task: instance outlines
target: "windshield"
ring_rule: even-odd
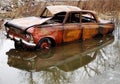
[[[42,18],[52,17],[53,16],[49,10],[47,9],[45,9],[41,15]]]

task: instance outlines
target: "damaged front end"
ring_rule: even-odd
[[[32,47],[36,47],[37,44],[35,44],[34,39],[32,35],[32,33],[28,32],[27,29],[32,28],[36,25],[39,25],[52,18],[43,18],[37,17],[31,16],[33,17],[26,17],[22,18],[14,19],[5,23],[4,26],[5,26],[6,34],[7,38],[11,38],[10,39],[15,41],[15,48],[16,46],[16,45],[21,46]]]
[[[33,36],[29,33],[28,32],[24,32],[26,31],[24,30],[18,26],[10,23],[8,22],[6,22],[5,25],[6,34],[7,38],[9,38],[15,42],[15,46],[17,49],[19,45],[19,47],[25,46],[30,47],[35,47],[36,45],[34,42]]]

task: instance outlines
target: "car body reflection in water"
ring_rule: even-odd
[[[30,76],[30,80],[34,82],[35,82],[34,78],[33,77],[34,74],[32,73],[43,74],[36,77],[39,79],[41,76],[41,80],[38,80],[36,79],[37,82],[43,81],[41,82],[45,82],[41,84],[50,84],[48,83],[55,84],[65,84],[71,80],[75,77],[79,77],[78,81],[79,80],[81,80],[83,78],[87,78],[95,75],[100,73],[102,70],[102,65],[100,66],[98,61],[96,60],[97,58],[101,53],[102,48],[110,44],[114,41],[114,37],[110,35],[100,38],[92,39],[81,42],[76,42],[72,43],[65,45],[67,44],[57,47],[56,47],[48,51],[32,51],[20,50],[12,49],[6,53],[8,56],[8,65],[12,67],[27,71],[29,71],[31,75]],[[92,63],[92,67],[88,65]],[[104,62],[104,57],[103,60]],[[76,74],[77,76],[74,75]],[[94,66],[96,67],[93,67]],[[70,73],[67,73],[68,72]]]

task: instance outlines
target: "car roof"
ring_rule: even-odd
[[[81,9],[75,6],[71,6],[63,5],[57,5],[53,6],[48,6],[46,7],[51,13],[52,14],[54,15],[61,12],[65,12],[76,11],[81,11]]]

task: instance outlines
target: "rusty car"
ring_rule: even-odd
[[[45,70],[52,69],[54,69],[50,67],[56,66],[58,70],[59,69],[64,71],[67,72],[73,71],[81,67],[83,67],[87,65],[89,65],[90,62],[94,61],[94,62],[92,63],[98,62],[97,58],[98,58],[101,51],[104,47],[111,45],[114,41],[114,36],[110,35],[107,35],[102,38],[92,39],[91,39],[80,42],[73,42],[66,45],[57,46],[57,47],[49,49],[50,52],[46,53],[42,52],[42,50],[38,51],[19,50],[15,49],[10,49],[7,53],[6,51],[6,55],[8,55],[8,59],[7,64],[11,67],[12,67],[23,70],[37,72]],[[93,60],[97,60],[95,61]]]
[[[50,49],[50,48],[61,44],[79,40],[83,40],[90,39],[100,34],[104,36],[105,35],[109,33],[112,33],[114,29],[114,23],[110,21],[100,19],[97,15],[95,11],[87,10],[83,10],[75,6],[59,5],[55,5],[53,6],[46,6],[42,11],[40,15],[40,17],[34,16],[19,18],[18,18],[5,22],[4,27],[5,25],[6,35],[6,36],[14,41],[15,48],[24,47],[22,46],[29,47],[33,47],[36,49]]]

